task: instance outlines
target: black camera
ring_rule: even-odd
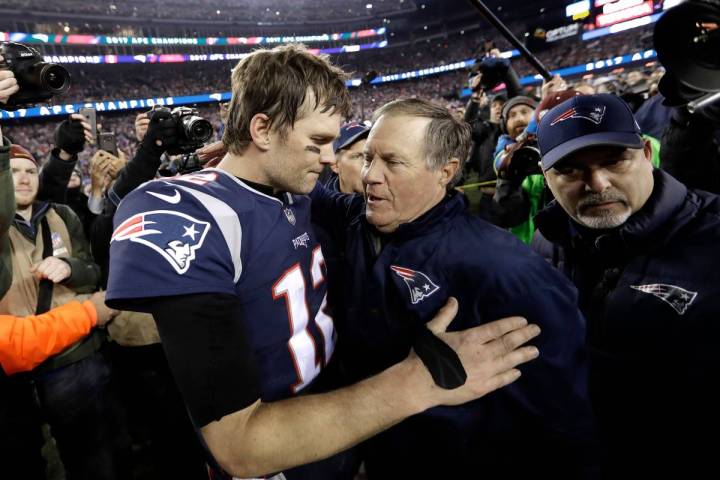
[[[659,86],[661,93],[666,97],[665,104],[671,106],[688,105],[688,110],[692,111],[703,103],[717,101],[720,90],[720,18],[720,0],[691,0],[667,10],[657,22],[654,33],[654,45],[661,63],[665,66],[667,71]]]
[[[475,65],[469,74],[470,78],[482,73],[481,81],[473,91],[486,91],[491,90],[504,81],[508,72],[510,65],[510,60],[503,58],[499,58],[492,56],[487,56],[482,58],[477,59]]]
[[[186,153],[184,154],[174,156],[163,154],[162,162],[158,170],[158,175],[165,177],[169,177],[191,173],[201,170],[202,166],[198,156],[196,153]]]
[[[66,93],[70,87],[70,74],[65,68],[57,64],[45,62],[40,53],[35,49],[25,45],[13,42],[0,42],[0,53],[5,60],[0,64],[0,68],[6,68],[13,72],[18,83],[19,91],[10,97],[3,108],[7,110],[15,110],[23,106],[47,101],[54,96]]]
[[[212,137],[214,131],[211,123],[207,120],[201,117],[197,109],[188,107],[177,107],[171,110],[167,107],[157,106],[152,109],[149,116],[151,121],[155,115],[160,114],[164,116],[169,115],[175,122],[178,134],[178,143],[168,148],[167,153],[171,155],[186,154],[191,153],[200,148]]]
[[[511,149],[498,172],[499,178],[514,179],[521,181],[529,175],[542,174],[540,166],[541,154],[538,145],[536,136],[531,134],[525,134],[525,136],[513,145]]]

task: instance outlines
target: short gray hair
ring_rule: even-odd
[[[452,158],[456,158],[460,161],[458,171],[447,187],[453,187],[460,178],[471,148],[471,129],[469,125],[453,116],[450,111],[429,101],[415,98],[409,98],[392,101],[386,104],[375,111],[373,115],[373,124],[383,115],[394,116],[399,116],[403,115],[430,119],[425,136],[425,140],[423,148],[428,167],[433,170],[437,170],[447,164]]]

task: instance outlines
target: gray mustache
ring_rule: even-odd
[[[628,204],[627,199],[624,195],[614,192],[604,192],[599,194],[595,193],[590,193],[578,202],[578,209],[582,209],[600,204],[611,202],[620,202],[626,205]]]

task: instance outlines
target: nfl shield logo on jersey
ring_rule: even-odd
[[[294,212],[288,207],[287,206],[284,210],[285,215],[289,223],[294,226],[296,223],[296,219],[294,215]]]
[[[401,278],[403,279],[410,292],[411,303],[416,304],[436,292],[439,288],[426,274],[408,268],[391,265],[391,269]]]
[[[201,248],[207,234],[211,227],[209,223],[179,212],[159,210],[136,214],[126,220],[116,229],[111,238],[111,242],[129,240],[146,246],[158,253],[181,275],[187,272],[196,255],[196,251]]]

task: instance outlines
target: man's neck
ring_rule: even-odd
[[[29,222],[32,216],[32,204],[22,208],[18,206],[16,208],[16,214],[20,215],[23,219]]]
[[[217,168],[225,171],[237,177],[259,184],[271,186],[271,182],[267,175],[260,167],[262,159],[248,150],[244,155],[238,155],[228,152],[217,166]]]

